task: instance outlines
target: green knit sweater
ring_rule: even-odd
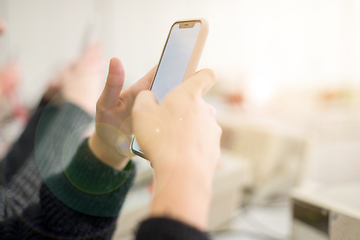
[[[118,215],[127,193],[133,182],[135,175],[135,167],[131,160],[123,171],[119,171],[103,163],[93,155],[89,148],[87,139],[83,140],[82,135],[88,124],[92,121],[91,117],[79,108],[71,104],[62,103],[60,104],[52,104],[39,108],[29,121],[22,135],[14,145],[6,157],[0,164],[0,175],[2,184],[0,190],[0,239],[22,240],[27,239],[39,240],[48,239],[111,239],[115,228]],[[186,240],[208,240],[209,238],[206,234],[188,225],[170,218],[149,218],[140,224],[136,236],[136,240]]]
[[[72,239],[77,238],[110,239],[115,228],[115,224],[122,205],[135,176],[135,167],[131,160],[123,171],[119,171],[103,163],[94,156],[89,148],[87,139],[82,138],[83,133],[91,122],[92,118],[77,106],[67,103],[49,104],[35,113],[28,123],[23,133],[1,164],[0,213],[0,239],[26,239],[65,238]]]

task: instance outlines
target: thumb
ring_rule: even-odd
[[[188,91],[195,95],[203,96],[215,83],[216,81],[216,76],[214,72],[210,69],[204,69],[199,71],[191,77],[185,80],[183,84],[183,85],[187,90]]]
[[[117,105],[119,95],[123,87],[124,83],[125,75],[125,71],[122,62],[117,58],[112,58],[110,61],[109,67],[109,71],[106,83],[103,91],[98,101],[98,103],[108,109],[109,109]]]

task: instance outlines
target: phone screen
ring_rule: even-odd
[[[190,27],[182,27],[181,23],[174,24],[171,29],[161,58],[151,87],[151,90],[155,95],[159,103],[161,103],[167,93],[177,86],[182,83],[193,51],[201,28],[201,22],[196,22]],[[132,144],[132,151],[140,153],[143,157],[143,154],[135,138]]]

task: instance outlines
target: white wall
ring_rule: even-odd
[[[134,0],[130,1],[118,0],[64,0],[60,1],[50,0],[0,0],[0,14],[9,24],[9,32],[0,39],[0,61],[4,62],[9,54],[14,58],[18,57],[22,67],[24,77],[21,92],[28,105],[36,101],[47,80],[61,65],[77,56],[81,51],[84,32],[87,25],[94,15],[100,15],[103,19],[100,39],[105,51],[106,60],[113,56],[120,57],[126,66],[128,83],[133,82],[147,72],[158,60],[170,26],[175,20],[194,17],[206,17],[210,22],[210,32],[200,67],[211,67],[216,71],[220,80],[235,85],[244,80],[250,95],[256,98],[270,96],[279,89],[283,88],[321,85],[358,84],[360,76],[360,23],[359,18],[360,2],[350,0],[251,0],[185,0],[181,1],[165,0]]]
[[[79,1],[51,1],[37,0],[31,1],[11,0],[5,1],[7,6],[7,16],[4,17],[9,29],[6,33],[6,41],[1,41],[1,56],[6,56],[4,60],[18,60],[22,70],[23,77],[20,92],[20,94],[27,105],[33,105],[42,96],[38,93],[44,89],[47,80],[67,62],[77,56],[86,24],[93,11],[92,3],[85,0]],[[6,45],[6,49],[2,47]]]

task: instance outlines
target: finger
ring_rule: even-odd
[[[207,112],[208,115],[215,119],[216,115],[216,109],[211,105],[207,103],[206,102],[206,106],[205,108]]]
[[[124,83],[125,75],[125,71],[122,62],[117,58],[112,58],[110,61],[108,77],[103,91],[98,101],[99,104],[104,107],[109,109],[117,105],[119,95],[123,87]]]
[[[156,65],[143,77],[134,84],[131,86],[131,90],[134,97],[141,91],[144,90],[149,90],[156,71],[157,65]]]
[[[199,71],[191,77],[189,78],[185,81],[184,82],[183,86],[188,89],[188,91],[192,92],[193,94],[202,96],[203,95],[215,84],[216,80],[216,76],[214,72],[212,70],[208,69],[204,69]]]
[[[158,102],[155,95],[151,91],[147,90],[143,91],[141,91],[137,96],[132,110],[134,114],[135,113],[144,112],[150,111],[158,106]]]
[[[152,157],[157,156],[164,151],[167,141],[168,132],[160,115],[158,102],[155,96],[152,92],[147,90],[141,92],[137,95],[132,111],[132,115],[133,131],[142,150],[146,155],[151,153]]]

